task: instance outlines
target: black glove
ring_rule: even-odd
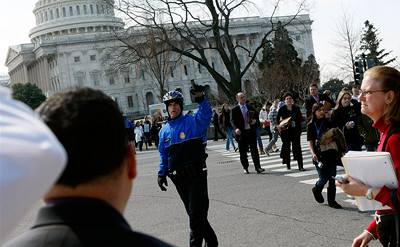
[[[163,185],[168,186],[167,180],[166,176],[158,176],[158,184],[162,192],[163,191],[167,191],[167,189],[168,188],[164,187],[165,186]]]
[[[191,94],[194,95],[194,99],[196,103],[198,103],[202,102],[205,98],[205,93],[206,87],[204,86],[195,84],[194,80],[191,80],[191,84],[192,84],[190,91]]]

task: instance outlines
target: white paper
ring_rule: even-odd
[[[376,152],[354,151],[349,151],[342,159],[342,160],[346,173],[365,184],[369,187],[374,188],[380,188],[384,186],[393,189],[397,188],[398,184],[390,153],[386,152]],[[391,209],[387,206],[383,206],[380,202],[373,200],[369,200],[364,197],[356,197],[356,203],[360,211]]]

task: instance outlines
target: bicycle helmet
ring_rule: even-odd
[[[173,90],[175,91],[170,91],[163,96],[163,101],[166,106],[168,112],[168,104],[171,102],[175,102],[180,105],[182,112],[183,110],[183,95],[179,91]]]

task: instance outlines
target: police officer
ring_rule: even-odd
[[[203,238],[208,246],[218,246],[217,236],[208,221],[207,216],[209,206],[209,202],[207,186],[207,174],[206,161],[207,155],[203,144],[204,134],[211,122],[212,112],[211,106],[205,97],[204,86],[195,85],[193,81],[191,92],[194,96],[195,100],[199,105],[199,109],[195,115],[183,115],[183,95],[178,91],[171,91],[164,95],[163,100],[166,106],[169,117],[167,122],[164,127],[160,130],[159,150],[161,161],[158,174],[158,184],[162,191],[166,191],[167,181],[166,176],[168,176],[175,185],[189,217],[190,227],[190,246],[202,246]]]

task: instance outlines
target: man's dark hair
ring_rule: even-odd
[[[38,108],[38,112],[43,120],[51,129],[67,151],[68,157],[68,161],[67,166],[58,180],[57,184],[75,187],[80,184],[88,183],[97,179],[105,177],[119,171],[127,151],[128,142],[123,117],[115,101],[100,91],[88,88],[82,88],[53,95]]]
[[[285,100],[285,98],[289,96],[294,100],[293,94],[289,92],[285,92],[283,95],[283,100]]]
[[[318,88],[318,84],[316,83],[311,83],[309,87],[314,87]]]

